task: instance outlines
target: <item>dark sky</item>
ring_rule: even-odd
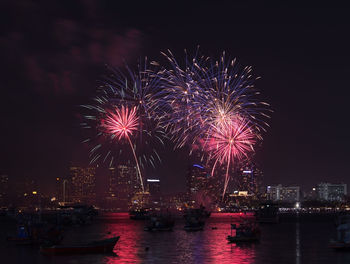
[[[2,116],[0,173],[7,174],[13,179],[35,178],[47,187],[57,178],[67,173],[69,162],[83,162],[87,160],[86,149],[81,143],[82,137],[79,125],[79,105],[87,103],[94,94],[96,82],[104,72],[106,64],[122,68],[124,60],[131,65],[146,55],[153,60],[161,60],[160,50],[170,49],[179,57],[183,55],[183,49],[194,50],[198,44],[204,54],[216,57],[224,50],[243,65],[252,65],[256,76],[263,77],[256,84],[266,101],[270,102],[274,111],[262,148],[258,150],[257,156],[265,174],[264,179],[265,184],[299,184],[304,187],[309,187],[321,181],[350,183],[348,166],[349,158],[348,150],[350,145],[349,136],[348,113],[350,66],[349,7],[323,5],[303,6],[280,4],[266,5],[245,1],[197,1],[152,3],[151,1],[85,1],[2,1],[0,44],[1,62],[1,112]],[[162,178],[170,190],[179,190],[183,187],[186,164],[183,158],[183,151],[163,155],[163,165],[153,174]]]

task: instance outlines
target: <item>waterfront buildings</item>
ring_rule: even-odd
[[[319,200],[330,201],[343,201],[345,197],[347,194],[347,185],[345,184],[341,184],[323,183],[319,183],[316,188],[317,197]]]
[[[280,183],[279,185],[273,186],[267,186],[267,191],[266,189],[268,199],[273,201],[292,202],[296,202],[300,201],[300,187],[298,186],[282,186]]]

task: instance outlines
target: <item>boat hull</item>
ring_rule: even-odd
[[[78,254],[89,254],[104,253],[113,252],[113,250],[120,237],[119,236],[114,238],[94,242],[84,245],[60,246],[45,247],[41,247],[40,252],[43,254],[49,255]]]
[[[202,231],[204,229],[204,225],[202,226],[185,226],[184,229],[185,231],[189,232]]]
[[[232,243],[245,242],[256,242],[260,240],[260,237],[258,236],[245,236],[239,237],[233,236],[229,236],[228,235],[227,240]]]

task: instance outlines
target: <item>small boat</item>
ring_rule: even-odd
[[[149,211],[145,209],[139,209],[137,210],[133,210],[129,212],[130,219],[135,220],[145,220],[149,218]]]
[[[203,224],[191,225],[186,225],[184,226],[184,230],[189,232],[202,231],[204,228],[204,222]]]
[[[171,215],[169,214],[161,214],[159,215],[154,215],[150,216],[149,221],[147,221],[146,225],[144,228],[145,231],[172,231],[174,226],[175,222]]]
[[[205,221],[206,216],[203,214],[203,210],[201,209],[190,209],[186,211],[184,216],[185,218],[185,223],[184,230],[187,231],[191,232],[196,231],[200,231],[204,229]]]
[[[76,245],[65,245],[45,246],[41,246],[40,251],[42,254],[49,255],[76,254],[82,254],[105,253],[109,253],[113,252],[113,250],[120,237],[121,236],[116,236],[118,237],[114,237],[107,239],[96,241],[91,242],[86,244]]]
[[[256,242],[260,240],[260,230],[256,224],[255,222],[242,222],[237,228],[236,224],[231,224],[231,235],[227,235],[227,239],[230,243],[249,242]],[[235,235],[233,235],[232,230],[235,230]]]
[[[195,215],[198,217],[205,218],[209,218],[211,214],[211,212],[206,210],[205,207],[206,206],[200,205],[200,207],[195,209],[193,208],[187,209],[184,213],[184,217]]]

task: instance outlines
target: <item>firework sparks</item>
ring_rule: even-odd
[[[156,71],[147,69],[147,62],[135,73],[127,67],[126,75],[114,69],[100,88],[99,95],[94,99],[95,104],[83,106],[94,113],[84,116],[86,121],[82,123],[83,127],[96,130],[95,139],[99,142],[91,150],[91,162],[104,161],[109,160],[111,165],[117,155],[116,148],[121,155],[123,142],[127,142],[132,151],[143,188],[141,172],[142,161],[149,162],[154,166],[155,157],[160,157],[155,150],[149,155],[145,154],[151,147],[159,144],[150,143],[155,140],[162,143],[167,136],[173,140],[177,148],[190,146],[190,154],[195,150],[201,151],[208,161],[214,160],[212,174],[217,166],[226,166],[224,190],[224,196],[229,180],[229,169],[242,160],[247,159],[253,150],[253,146],[258,140],[262,140],[262,134],[268,126],[266,121],[269,116],[270,109],[268,104],[259,100],[259,93],[254,87],[254,81],[259,78],[252,78],[252,67],[246,67],[242,68],[237,65],[236,60],[227,60],[224,52],[218,61],[213,61],[209,58],[198,55],[198,48],[196,54],[192,57],[186,54],[185,63],[181,65],[170,51],[163,53],[170,64],[170,68],[162,68]],[[84,142],[94,140],[90,138]],[[120,148],[115,147],[116,142]]]
[[[116,137],[119,140],[126,139],[131,147],[136,164],[143,193],[144,189],[143,181],[139,164],[135,151],[134,147],[131,141],[130,137],[138,128],[139,124],[139,119],[136,115],[136,106],[131,109],[122,105],[121,110],[115,107],[115,113],[111,112],[108,112],[105,120],[101,119],[101,126],[106,129],[106,133]]]
[[[81,106],[89,113],[84,115],[84,122],[81,123],[82,127],[86,129],[88,138],[82,142],[87,143],[94,144],[90,151],[90,163],[108,163],[110,168],[122,157],[127,158],[131,148],[133,159],[135,160],[137,172],[142,190],[144,189],[141,171],[144,169],[144,164],[148,163],[154,166],[160,158],[155,148],[163,144],[163,140],[166,136],[159,122],[158,112],[159,102],[162,92],[159,88],[159,81],[155,76],[154,71],[148,70],[146,60],[144,64],[139,64],[138,71],[134,72],[126,66],[126,71],[123,72],[117,69],[109,69],[109,73],[97,90],[97,95],[93,100],[93,104]]]
[[[256,140],[252,129],[249,125],[247,121],[239,117],[234,117],[236,118],[229,121],[222,122],[217,125],[213,126],[205,146],[213,159],[215,159],[215,161],[213,169],[214,169],[217,163],[226,164],[226,168],[225,181],[223,195],[225,194],[229,180],[229,168],[234,165],[235,160],[241,160],[244,158],[248,158],[248,153],[254,151],[253,146]]]
[[[105,120],[101,119],[101,126],[105,128],[107,133],[115,135],[119,140],[123,138],[129,139],[133,132],[138,129],[139,119],[136,115],[136,108],[134,107],[130,109],[123,105],[120,110],[117,108],[115,108],[115,112],[108,112]]]
[[[171,69],[164,69],[159,72],[160,79],[165,83],[166,99],[172,111],[165,121],[165,126],[168,130],[177,147],[191,146],[191,151],[199,150],[211,160],[215,160],[212,170],[212,176],[217,165],[226,165],[226,170],[224,192],[225,193],[229,180],[228,172],[231,165],[249,158],[248,154],[253,151],[253,146],[257,141],[262,139],[262,133],[268,125],[265,120],[269,117],[269,104],[258,100],[259,93],[254,87],[254,81],[259,78],[253,78],[251,67],[240,68],[235,60],[227,60],[224,52],[219,61],[213,61],[206,57],[198,55],[198,50],[191,60],[186,52],[185,64],[181,67],[171,52],[164,54],[170,63]]]

